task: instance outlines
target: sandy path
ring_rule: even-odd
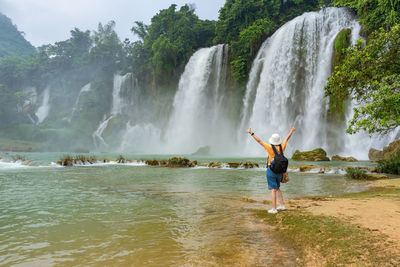
[[[327,199],[326,201],[316,200],[299,200],[298,204],[313,214],[318,215],[332,216],[340,219],[363,227],[375,232],[386,234],[390,240],[394,242],[396,247],[400,249],[400,197],[398,194],[390,195],[379,195],[372,198],[341,198]],[[389,180],[383,180],[375,182],[372,186],[381,187],[400,188],[400,179],[391,179]]]

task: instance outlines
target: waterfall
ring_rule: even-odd
[[[69,117],[65,118],[68,122],[71,122],[76,112],[80,110],[79,106],[81,99],[82,95],[90,91],[91,89],[91,83],[89,83],[82,87],[79,93],[72,109],[71,115]]]
[[[38,123],[42,123],[44,120],[48,115],[50,108],[49,100],[50,96],[50,87],[46,87],[46,88],[42,94],[42,103],[40,107],[38,109],[35,114],[36,115],[38,119]]]
[[[93,141],[96,148],[98,148],[101,146],[105,147],[106,149],[108,146],[108,145],[104,140],[102,136],[103,131],[105,130],[108,125],[108,122],[114,117],[112,116],[108,117],[110,118],[104,118],[104,119],[96,130],[92,135]]]
[[[228,59],[227,54],[228,50],[226,45],[218,45],[210,48],[203,48],[194,53],[185,67],[185,69],[180,79],[178,89],[173,102],[173,110],[166,133],[167,149],[168,153],[193,153],[200,147],[209,146],[214,153],[226,152],[226,148],[233,146],[228,140],[230,139],[232,128],[229,121],[226,116],[223,104]]]
[[[355,20],[354,16],[347,8],[326,8],[316,12],[306,13],[290,21],[277,30],[273,35],[264,42],[255,59],[250,73],[243,102],[243,107],[240,126],[239,140],[245,139],[245,130],[250,126],[266,143],[273,132],[279,133],[284,139],[292,124],[297,128],[288,150],[290,156],[293,149],[306,150],[322,147],[330,153],[336,153],[335,148],[328,143],[327,135],[330,125],[327,119],[328,102],[324,97],[324,87],[332,70],[332,57],[335,38],[340,31],[347,28],[351,29],[353,43],[359,38],[360,26]],[[253,140],[248,139],[243,145],[246,153],[260,155],[264,153]],[[339,134],[343,136],[345,129],[338,129]],[[359,146],[360,150],[365,149]]]
[[[104,130],[108,127],[108,123],[118,115],[128,112],[126,111],[130,104],[128,100],[127,102],[122,95],[123,88],[130,86],[130,82],[132,78],[132,73],[128,73],[124,75],[114,74],[113,86],[112,99],[112,104],[109,117],[104,116],[103,121],[100,122],[98,127],[92,135],[93,142],[97,150],[100,146],[107,147],[109,146],[105,141],[102,136]]]
[[[82,87],[78,95],[73,108],[72,111],[71,115],[69,119],[70,122],[72,118],[77,110],[79,110],[79,106],[80,100],[83,94],[90,91],[91,89],[91,83],[89,83]]]
[[[113,115],[122,114],[123,110],[129,105],[126,100],[125,102],[121,94],[121,91],[126,84],[131,78],[132,80],[132,76],[131,72],[126,74],[122,76],[117,74],[114,75],[112,99],[113,99],[112,104],[111,115]]]

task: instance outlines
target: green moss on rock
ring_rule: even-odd
[[[335,39],[334,46],[334,51],[332,61],[332,69],[341,64],[345,56],[345,49],[351,45],[351,29],[344,29],[339,32]],[[346,103],[348,99],[348,91],[344,91],[330,96],[329,103],[329,109],[331,117],[331,120],[336,119],[342,122],[344,115],[346,108]]]
[[[340,161],[353,162],[357,162],[358,160],[353,157],[343,157],[338,155],[334,155],[331,160],[334,161]]]
[[[329,161],[329,159],[326,155],[326,150],[325,152],[322,148],[318,148],[311,151],[307,151],[301,152],[298,150],[296,150],[292,157],[292,160],[301,161]]]

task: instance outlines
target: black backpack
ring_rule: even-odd
[[[273,146],[271,143],[271,147],[273,148],[275,155],[274,159],[271,162],[270,168],[274,173],[279,174],[284,173],[287,171],[288,165],[288,160],[283,154],[281,145],[279,145],[280,151],[280,153],[279,154],[274,144]]]

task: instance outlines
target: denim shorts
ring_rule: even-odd
[[[272,171],[269,166],[268,166],[266,174],[267,179],[268,187],[269,190],[274,189],[278,189],[280,188],[280,184],[281,180],[283,174],[277,174]]]

